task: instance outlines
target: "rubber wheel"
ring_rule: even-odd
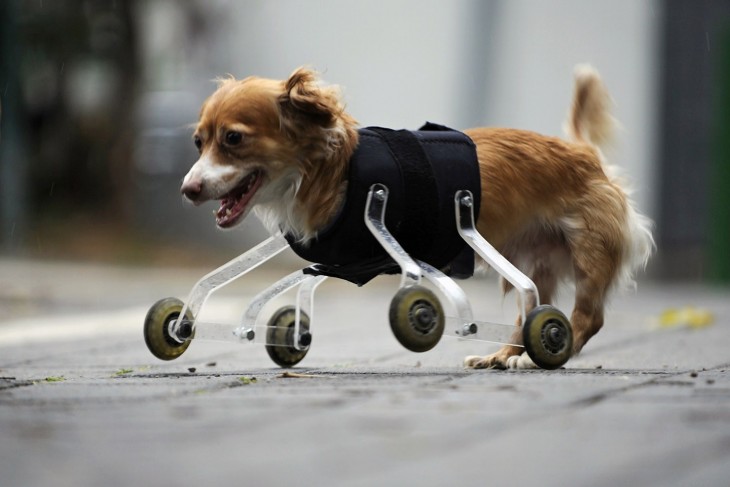
[[[295,340],[294,332],[296,310],[294,306],[284,306],[275,312],[267,324],[266,341],[266,350],[270,358],[278,365],[284,368],[292,367],[300,362],[307,354],[311,341],[309,316],[302,310],[300,318],[300,334],[298,338],[301,350],[294,348]]]
[[[154,356],[162,360],[173,360],[177,358],[185,352],[190,344],[190,339],[180,343],[169,335],[169,323],[178,318],[184,306],[183,302],[176,298],[164,298],[153,304],[146,316],[144,323],[144,337],[147,347]],[[192,321],[192,315],[188,312],[186,316],[188,320]]]
[[[541,368],[550,370],[559,368],[567,362],[571,356],[573,340],[571,327],[569,321],[564,314],[554,307],[549,305],[543,305],[535,308],[528,313],[523,328],[523,338],[526,351],[535,364]]]
[[[407,349],[414,352],[425,352],[436,346],[444,332],[445,320],[443,309],[436,295],[428,289],[421,286],[408,286],[400,289],[392,299],[389,312],[389,317],[391,328],[397,340]]]

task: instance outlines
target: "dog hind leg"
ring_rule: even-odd
[[[467,356],[464,360],[465,367],[478,369],[487,368],[503,369],[512,368],[523,369],[537,367],[521,346],[505,345],[493,354],[485,356]],[[533,268],[530,277],[537,286],[541,299],[542,304],[551,304],[557,288],[558,280],[558,275],[550,261],[539,261]],[[511,343],[522,344],[522,317],[520,313],[516,321],[516,329],[511,338]],[[512,286],[502,279],[502,287],[505,294],[511,290]],[[528,312],[539,304],[533,301],[526,303],[525,308]],[[518,309],[521,309],[521,297],[518,295]]]

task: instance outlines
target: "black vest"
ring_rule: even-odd
[[[385,212],[385,224],[390,232],[411,257],[425,262],[457,278],[469,277],[473,274],[474,260],[473,252],[458,234],[456,225],[455,192],[465,189],[472,192],[477,212],[480,204],[480,175],[475,146],[472,140],[463,133],[427,122],[419,131],[397,130],[372,127],[359,129],[359,143],[349,163],[348,185],[345,201],[337,216],[306,245],[299,243],[293,235],[284,235],[294,252],[304,259],[319,264],[306,269],[310,273],[337,277],[362,285],[379,274],[400,272],[399,268],[368,230],[364,222],[367,195],[372,184],[380,183],[388,187],[389,194]]]

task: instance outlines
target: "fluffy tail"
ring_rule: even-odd
[[[611,141],[618,123],[612,116],[610,112],[612,101],[597,71],[589,65],[579,65],[574,70],[575,88],[572,104],[564,128],[569,137],[577,142],[587,143],[600,148]],[[633,278],[636,271],[645,267],[655,248],[652,232],[653,222],[636,210],[628,194],[624,224],[624,253],[618,277],[617,288],[630,287],[635,284]],[[627,191],[626,186],[617,169],[607,164],[601,155],[607,175],[614,183],[623,187]]]
[[[589,65],[579,65],[574,69],[575,89],[572,103],[564,129],[570,138],[578,142],[588,143],[600,147],[608,143],[612,138],[617,123],[610,113],[611,99],[597,71]]]

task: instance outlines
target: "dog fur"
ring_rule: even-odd
[[[579,353],[589,339],[603,327],[605,302],[611,290],[632,283],[634,272],[645,265],[654,248],[649,219],[639,214],[604,160],[600,146],[609,141],[615,123],[610,114],[610,99],[597,72],[589,66],[577,66],[575,73],[575,91],[565,128],[570,141],[522,130],[502,128],[477,128],[464,131],[475,142],[480,168],[482,195],[477,230],[501,253],[536,283],[543,304],[551,303],[560,284],[568,279],[575,282],[575,301],[571,319],[574,336],[573,354]],[[338,213],[347,184],[348,162],[358,143],[357,122],[346,112],[337,87],[321,85],[314,71],[300,67],[286,81],[250,77],[242,80],[220,79],[218,88],[203,104],[194,137],[201,156],[186,176],[180,191],[196,205],[209,200],[222,200],[215,219],[222,229],[237,225],[252,209],[272,233],[287,231],[306,243]],[[465,366],[475,368],[534,367],[522,347],[506,346],[491,355],[466,357]],[[521,316],[513,340],[521,341]],[[539,303],[525,303],[528,311]],[[509,285],[503,280],[503,291],[509,291]]]

